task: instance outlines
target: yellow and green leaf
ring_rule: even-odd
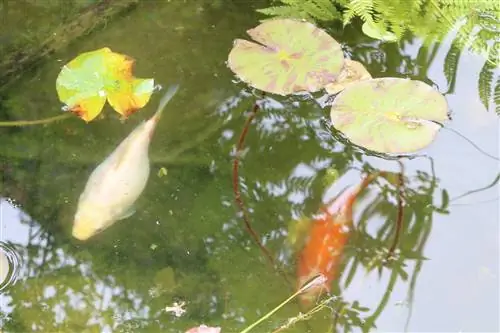
[[[97,50],[81,54],[63,67],[56,81],[56,89],[60,100],[68,106],[69,110],[87,122],[91,121],[99,115],[107,100],[112,107],[125,118],[147,104],[154,89],[154,79],[139,79],[134,77],[132,73],[134,60],[126,55],[112,52],[108,47]]]

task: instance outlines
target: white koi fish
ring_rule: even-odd
[[[117,221],[129,217],[134,214],[134,204],[143,191],[149,177],[150,169],[148,152],[151,139],[157,124],[166,105],[178,90],[179,85],[172,85],[162,99],[155,114],[147,121],[143,122],[133,130],[101,164],[97,166],[90,176],[83,192],[79,198],[78,205],[73,224],[72,236],[80,240],[85,240],[105,229]]]

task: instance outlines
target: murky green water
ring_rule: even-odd
[[[138,212],[84,243],[71,239],[71,225],[78,197],[90,173],[139,122],[151,115],[161,95],[156,93],[149,105],[122,124],[108,105],[103,112],[104,118],[87,125],[76,117],[47,125],[18,128],[0,127],[0,240],[14,246],[23,259],[16,283],[0,293],[1,332],[182,332],[201,323],[222,327],[222,332],[238,332],[288,297],[292,291],[279,273],[272,269],[247,234],[233,199],[232,170],[234,147],[249,111],[257,98],[244,84],[237,83],[225,63],[234,38],[245,37],[244,31],[258,23],[248,2],[214,5],[193,1],[145,2],[122,17],[108,23],[104,29],[71,44],[14,85],[0,103],[0,120],[39,119],[59,114],[61,108],[54,87],[61,66],[80,53],[106,46],[136,58],[136,76],[151,77],[164,86],[178,81],[182,87],[165,112],[151,146],[152,173],[146,189],[138,202]],[[374,185],[354,209],[357,228],[346,252],[344,270],[338,282],[339,300],[332,305],[340,331],[420,332],[425,331],[499,331],[499,218],[498,185],[455,201],[440,212],[444,189],[452,199],[468,191],[489,185],[498,173],[498,162],[482,154],[457,135],[444,129],[422,157],[404,161],[409,191],[398,260],[384,267],[379,256],[391,246],[397,210],[395,196]],[[361,151],[338,141],[330,132],[328,112],[308,97],[279,98],[269,95],[249,131],[240,172],[243,196],[253,226],[293,280],[296,260],[285,241],[288,227],[299,214],[310,215],[346,185],[359,182],[359,167],[399,171],[397,162],[364,155]],[[461,132],[490,154],[499,156],[499,118],[485,110],[479,100],[476,84],[483,58],[464,52],[457,69],[456,86],[450,91],[442,69],[449,42],[440,46],[434,59],[429,62],[418,40],[409,41],[402,47],[374,42],[357,31],[350,30],[332,35],[343,44],[351,58],[362,62],[374,76],[412,77],[433,84],[448,99],[453,119],[448,126]],[[326,308],[307,321],[298,323],[285,332],[331,332],[333,310]],[[271,332],[299,314],[298,305],[291,303],[254,331]],[[337,184],[325,187],[324,176],[329,167],[344,175]],[[185,301],[185,312],[178,317],[164,309]],[[343,312],[338,309],[340,301],[347,302]],[[159,174],[161,167],[168,170],[167,177]]]

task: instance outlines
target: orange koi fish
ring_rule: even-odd
[[[337,277],[339,266],[341,262],[343,251],[348,241],[353,222],[353,205],[358,195],[377,175],[369,175],[364,178],[360,184],[344,191],[330,203],[325,205],[321,209],[322,215],[314,220],[307,239],[304,246],[298,256],[297,275],[297,288],[299,288],[314,276],[321,274],[326,278],[323,284],[315,286],[300,294],[299,298],[303,305],[307,306],[320,297],[323,292],[330,293],[332,281]]]

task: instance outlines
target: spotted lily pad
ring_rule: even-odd
[[[228,58],[228,66],[240,79],[255,88],[268,92],[283,95],[306,91],[313,92],[317,91],[336,79],[342,68],[344,60],[340,44],[325,32],[309,22],[290,19],[276,19],[266,21],[254,28],[247,31],[255,42],[240,39],[236,39]]]
[[[396,78],[379,78],[360,82],[350,85],[337,96],[332,105],[331,112],[331,119],[335,128],[340,131],[353,143],[376,152],[387,153],[409,153],[417,151],[429,145],[434,139],[440,127],[436,122],[448,120],[448,107],[446,99],[437,91],[430,86],[420,81]]]
[[[359,62],[348,59],[345,59],[344,66],[337,79],[333,82],[325,86],[325,90],[332,95],[336,94],[347,87],[349,85],[360,81],[367,80],[372,78],[371,74],[367,71],[365,67]]]
[[[107,99],[114,109],[123,116],[126,117],[146,105],[154,89],[154,79],[138,79],[132,76],[133,59],[125,55],[112,52],[108,47],[81,54],[63,67],[56,81],[56,89],[60,100],[68,106],[70,110],[87,122],[92,121],[101,111]]]

